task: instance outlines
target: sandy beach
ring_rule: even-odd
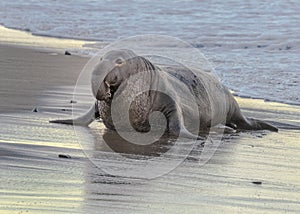
[[[96,121],[89,126],[74,130],[72,126],[52,124],[48,120],[71,116],[72,94],[78,75],[89,58],[74,55],[68,56],[64,55],[62,50],[37,48],[1,43],[0,48],[0,166],[0,213],[189,213],[300,213],[300,147],[299,143],[300,133],[300,107],[296,106],[253,99],[237,98],[244,114],[269,121],[279,127],[278,134],[265,131],[248,132],[230,135],[224,138],[216,153],[208,163],[203,166],[198,165],[197,155],[202,148],[195,148],[190,157],[169,173],[155,179],[149,180],[111,176],[91,163],[83,151],[80,142],[83,136],[91,151],[101,155],[101,161],[110,163],[112,167],[129,167],[126,162],[121,163],[107,148],[103,140],[104,126],[101,122]],[[75,107],[82,108],[79,102]],[[136,165],[144,163],[136,161]]]

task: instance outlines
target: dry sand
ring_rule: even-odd
[[[197,152],[202,148],[195,148],[192,155],[171,172],[153,180],[144,180],[110,176],[91,163],[82,151],[79,143],[84,137],[91,150],[101,155],[100,159],[110,163],[112,167],[119,167],[122,171],[129,165],[125,162],[121,162],[106,149],[102,136],[104,131],[104,125],[95,121],[90,127],[77,129],[77,136],[72,127],[58,124],[49,124],[47,120],[70,116],[72,91],[78,75],[88,59],[77,56],[67,56],[48,50],[31,49],[17,46],[0,45],[0,160],[0,213],[146,213],[296,213],[300,213],[300,147],[299,142],[300,107],[276,103],[268,103],[258,100],[237,98],[245,114],[275,122],[280,128],[279,133],[261,132],[250,132],[227,136],[212,159],[205,166],[200,166],[197,161]],[[70,159],[58,158],[59,154],[71,155]],[[37,107],[39,112],[30,111]],[[136,165],[144,163],[136,161]]]

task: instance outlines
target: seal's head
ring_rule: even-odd
[[[95,97],[99,100],[106,100],[112,97],[112,93],[116,90],[123,80],[127,75],[129,67],[127,64],[128,59],[135,57],[136,55],[132,50],[114,50],[110,51],[100,58],[100,61],[95,68],[92,75],[92,90]],[[102,82],[103,76],[105,77]]]
[[[107,100],[112,99],[113,95],[123,81],[127,79],[131,75],[146,69],[154,69],[154,67],[149,61],[142,57],[136,55],[133,51],[125,49],[119,50],[114,50],[107,52],[104,56],[100,58],[100,62],[95,68],[92,75],[92,90],[94,95],[97,100]]]

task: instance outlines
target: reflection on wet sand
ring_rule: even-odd
[[[86,170],[85,199],[83,203],[82,210],[89,213],[93,212],[95,206],[106,212],[127,213],[180,213],[199,213],[199,209],[204,213],[221,212],[230,213],[234,212],[253,213],[267,212],[271,213],[294,212],[299,211],[300,207],[297,202],[300,198],[299,191],[299,158],[295,155],[299,150],[295,137],[299,136],[299,130],[292,130],[285,126],[290,120],[283,120],[289,112],[285,111],[287,107],[294,112],[293,118],[299,128],[300,115],[298,106],[283,106],[285,110],[281,110],[281,104],[276,108],[272,102],[264,108],[269,109],[268,114],[261,113],[265,119],[272,120],[276,116],[281,122],[282,128],[279,133],[271,133],[266,131],[237,133],[225,135],[219,148],[215,154],[205,166],[199,166],[199,159],[203,146],[199,145],[194,148],[184,162],[170,172],[155,179],[143,179],[127,176],[115,176],[108,174],[101,166],[89,165]],[[171,149],[163,143],[150,146],[141,146],[131,145],[113,132],[104,130],[99,133],[99,125],[95,123],[88,132],[93,136],[94,150],[97,154],[96,159],[109,162],[108,166],[120,171],[126,171],[129,167],[133,168],[143,166],[139,173],[147,173],[148,168],[143,159],[150,160]],[[253,100],[243,100],[243,106],[249,116],[258,110],[247,103],[253,103]],[[119,159],[117,153],[122,154],[123,159]],[[161,160],[160,165],[163,167],[165,162]],[[132,159],[137,160],[132,163]],[[171,156],[175,158],[179,156]]]
[[[261,132],[248,132],[229,135],[222,143],[217,151],[207,164],[200,166],[198,160],[199,155],[203,147],[199,146],[194,148],[187,159],[168,173],[154,179],[140,179],[133,176],[115,176],[107,173],[107,168],[112,168],[117,171],[124,173],[132,169],[139,169],[138,173],[147,176],[149,169],[147,163],[163,154],[170,152],[170,147],[159,143],[154,147],[150,145],[142,148],[130,145],[112,132],[106,132],[101,123],[96,122],[90,127],[78,129],[76,136],[71,126],[48,124],[50,115],[42,109],[40,113],[14,114],[1,115],[1,153],[0,160],[1,186],[1,199],[0,208],[2,213],[16,213],[27,210],[31,213],[52,212],[83,213],[107,212],[120,213],[159,213],[163,212],[168,213],[198,213],[200,209],[203,213],[220,212],[232,212],[255,213],[266,212],[271,213],[296,212],[300,210],[298,202],[300,198],[299,179],[299,146],[297,140],[300,135],[299,130],[280,129],[279,133]],[[151,170],[164,169],[170,167],[168,161],[180,158],[180,155],[171,155],[157,163],[158,167]],[[288,113],[278,108],[268,114],[271,118],[276,114],[282,122]],[[83,138],[89,147],[83,155],[77,140]],[[71,159],[58,159],[58,154],[70,154]],[[299,124],[300,115],[295,113],[292,118]],[[94,164],[86,157],[91,157],[95,154],[94,159],[99,161]],[[254,185],[252,181],[260,181],[262,185]],[[293,106],[294,112],[299,112],[299,107]],[[99,167],[100,161],[106,168]],[[252,110],[248,107],[247,112],[251,114]],[[183,144],[179,149],[185,149]]]

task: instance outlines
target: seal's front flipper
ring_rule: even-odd
[[[187,138],[193,140],[205,140],[205,138],[197,135],[195,135],[191,133],[184,127],[182,129],[181,127],[180,133],[180,137]]]
[[[181,123],[177,116],[177,114],[173,114],[170,118],[169,116],[168,127],[168,131],[170,135],[173,135],[177,137],[185,138],[193,140],[205,140],[205,138],[198,135],[196,135],[187,130],[184,125],[182,121]]]
[[[97,115],[99,114],[98,109],[97,103],[91,107],[88,112],[84,114],[84,115],[77,118],[72,119],[54,120],[48,121],[51,123],[56,123],[72,125],[76,125],[87,126],[96,119]]]
[[[73,120],[74,122],[74,119],[66,119],[64,120],[51,120],[48,122],[53,123],[57,123],[62,124],[73,125],[74,124]]]

